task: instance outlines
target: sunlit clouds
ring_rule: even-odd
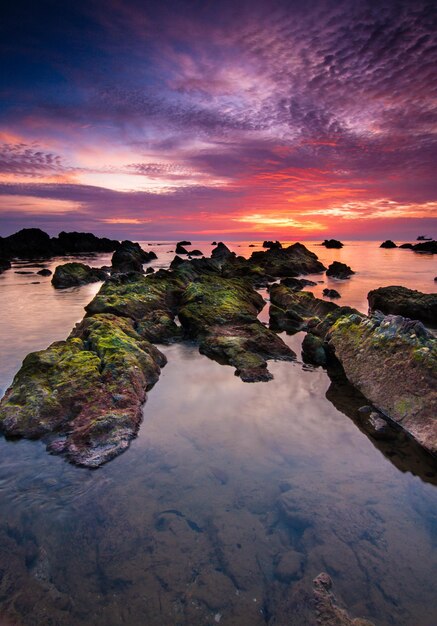
[[[426,2],[316,2],[305,5],[296,1],[197,4],[192,2],[146,3],[134,0],[85,3],[79,1],[69,8],[44,0],[25,9],[11,6],[4,23],[5,78],[0,88],[0,215],[5,235],[21,226],[40,226],[52,232],[63,229],[91,229],[100,234],[137,238],[208,237],[216,232],[234,238],[273,236],[287,239],[326,236],[412,238],[422,231],[432,231],[437,221],[437,105],[437,8]]]

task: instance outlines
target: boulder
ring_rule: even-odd
[[[390,240],[385,240],[380,246],[380,248],[385,248],[389,249],[392,248],[396,248],[397,246],[394,242]]]
[[[341,297],[340,293],[337,290],[333,289],[332,289],[327,288],[323,289],[323,294],[325,297],[334,298],[341,298]]]
[[[353,314],[340,317],[331,327],[326,336],[328,344],[342,365],[348,380],[386,416],[398,424],[429,452],[437,455],[437,339],[418,321],[413,321],[400,316],[384,315],[380,313],[369,318]]]
[[[409,243],[404,243],[399,246],[399,248],[404,249],[413,249],[413,244]]]
[[[191,245],[191,241],[185,240],[179,241],[177,245],[185,246],[189,246]]]
[[[295,291],[301,291],[304,287],[309,286],[316,286],[317,283],[313,281],[305,279],[299,279],[292,277],[288,277],[281,279],[280,284],[285,286]]]
[[[335,261],[329,265],[327,272],[326,270],[326,275],[332,277],[340,279],[349,279],[351,275],[356,273],[347,265],[341,262]]]
[[[11,268],[11,263],[8,259],[4,258],[0,258],[0,274],[7,270]]]
[[[142,249],[138,243],[134,243],[126,240],[122,242],[117,250],[113,254],[111,263],[112,265],[112,270],[114,273],[143,272],[143,264],[151,261],[157,258],[156,254],[153,251],[147,252]]]
[[[187,255],[188,253],[188,252],[184,246],[180,241],[176,246],[176,250],[175,251],[177,255],[182,255],[180,254]]]
[[[191,256],[203,256],[203,252],[199,250],[195,249],[188,252],[188,255]]]
[[[323,339],[311,333],[307,333],[302,343],[302,357],[305,362],[318,366],[326,365],[328,358]]]
[[[433,240],[429,241],[427,241],[417,244],[413,245],[413,250],[416,252],[435,254],[437,254],[437,241]]]
[[[212,250],[211,254],[211,258],[216,260],[220,262],[224,262],[230,259],[234,259],[237,255],[229,249],[223,242],[219,242],[216,247]]]
[[[45,268],[38,271],[37,272],[38,275],[44,276],[48,276],[52,275],[52,271],[46,268]]]
[[[262,245],[263,248],[270,249],[282,249],[282,244],[278,241],[264,241]]]
[[[334,239],[328,239],[323,241],[322,245],[327,248],[330,249],[338,249],[343,248],[344,244],[338,240]]]
[[[372,312],[378,310],[386,314],[397,314],[411,319],[418,320],[430,325],[437,326],[437,294],[433,293],[427,294],[400,286],[387,286],[373,290],[368,293],[368,297],[369,307]]]
[[[52,278],[52,285],[57,289],[61,289],[83,285],[94,282],[103,281],[108,277],[108,274],[100,269],[91,267],[82,263],[72,262],[57,266]]]

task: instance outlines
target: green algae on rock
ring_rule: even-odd
[[[370,310],[373,311],[378,310],[386,314],[393,314],[419,320],[425,323],[437,326],[437,294],[433,293],[423,293],[419,291],[400,286],[387,286],[373,290],[368,293],[368,299]]]
[[[85,264],[77,262],[71,262],[57,266],[51,281],[54,288],[61,289],[88,284],[93,282],[104,281],[108,276],[107,272],[98,268],[93,268]]]
[[[278,336],[258,321],[257,316],[264,305],[264,300],[252,287],[248,282],[242,279],[226,279],[220,276],[202,276],[190,284],[183,293],[179,313],[180,322],[190,337],[198,341],[202,353],[223,363],[234,365],[236,372],[245,382],[265,381],[273,378],[267,368],[266,359],[293,359],[296,355]]]
[[[72,332],[66,341],[55,342],[45,350],[29,354],[0,404],[0,428],[6,435],[34,438],[53,433],[60,436],[48,444],[49,451],[65,454],[71,462],[88,467],[97,467],[124,451],[136,434],[141,420],[141,406],[145,399],[147,390],[158,380],[160,369],[166,362],[164,355],[154,346],[137,333],[132,320],[105,314],[85,318]]]
[[[328,332],[326,337],[328,344],[343,367],[347,378],[387,417],[397,423],[428,451],[437,455],[437,340],[425,328],[421,322],[408,320],[400,316],[390,316],[375,315],[370,318],[353,314],[340,317]]]

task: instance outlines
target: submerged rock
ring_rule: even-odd
[[[142,249],[138,243],[134,243],[130,241],[123,241],[113,255],[111,263],[112,265],[112,270],[114,273],[143,272],[143,264],[151,261],[157,258],[156,254],[153,251],[147,252]]]
[[[416,441],[433,454],[437,454],[437,341],[420,322],[390,315],[385,317],[381,314],[368,318],[352,314],[340,317],[327,333],[328,344],[342,365],[348,379],[385,415],[397,423],[413,437]]]
[[[52,271],[46,268],[45,268],[38,271],[37,272],[38,275],[44,276],[48,276],[52,275]]]
[[[348,279],[352,275],[356,273],[347,265],[341,262],[335,261],[329,266],[327,271],[325,275],[340,279]]]
[[[348,614],[346,610],[338,606],[336,598],[331,592],[332,586],[332,581],[328,574],[322,572],[313,580],[313,593],[317,617],[317,623],[321,626],[375,626],[366,619],[356,618],[351,618]]]
[[[57,266],[52,278],[52,285],[57,289],[61,289],[88,284],[93,282],[104,281],[109,276],[106,272],[100,269],[91,267],[82,263],[72,262]],[[41,270],[40,274],[45,270]],[[45,272],[43,275],[47,275]]]
[[[334,239],[327,239],[329,240],[324,240],[322,244],[320,244],[329,249],[339,249],[343,247],[344,245],[341,241]]]
[[[379,310],[386,314],[395,314],[410,318],[419,320],[425,323],[437,326],[437,294],[432,293],[428,294],[413,290],[400,286],[387,286],[373,290],[368,293],[368,297],[369,307],[371,311]]]
[[[386,249],[396,248],[397,246],[394,242],[390,240],[385,240],[380,246],[380,248],[388,248]]]

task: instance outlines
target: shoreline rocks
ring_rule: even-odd
[[[347,265],[341,262],[335,261],[331,264],[330,264],[326,272],[326,275],[334,278],[341,279],[349,279],[351,275],[356,273]]]
[[[108,273],[100,269],[91,267],[85,264],[76,262],[72,262],[57,266],[54,273],[51,281],[54,288],[59,289],[63,289],[87,284],[100,281],[105,281],[108,277]],[[50,270],[42,270],[36,273],[46,276],[51,274]]]
[[[138,243],[134,243],[125,239],[119,246],[112,256],[111,264],[113,273],[123,273],[136,272],[143,273],[143,264],[151,261],[157,258],[157,256],[153,251],[147,252],[142,249]]]
[[[334,239],[328,239],[323,241],[321,245],[328,249],[340,249],[345,246],[344,245],[341,241]]]
[[[385,314],[401,315],[414,320],[419,320],[430,325],[437,326],[437,294],[434,293],[428,294],[413,290],[400,286],[388,286],[372,290],[368,293],[369,311],[374,311],[378,310]]]

